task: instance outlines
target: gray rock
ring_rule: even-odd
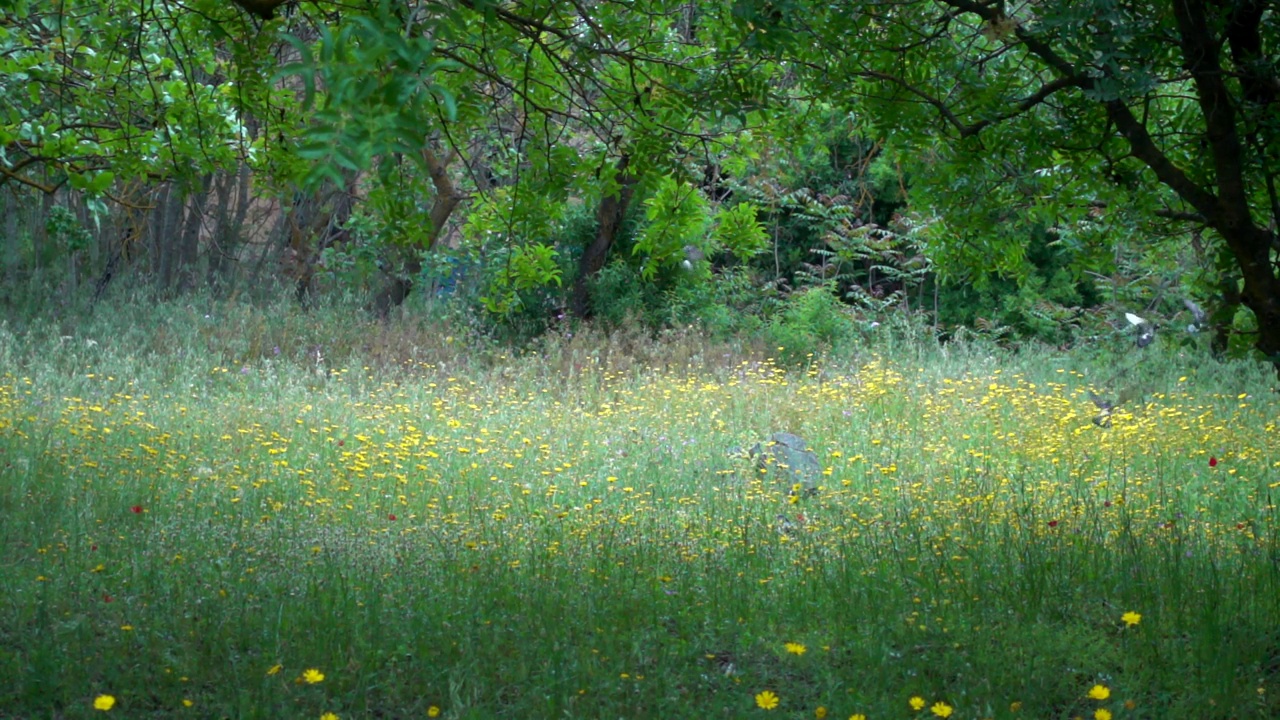
[[[758,471],[793,490],[797,488],[805,495],[816,494],[822,467],[817,455],[807,448],[807,442],[800,437],[790,433],[781,432],[772,434],[767,442],[755,444],[748,452],[754,460]]]

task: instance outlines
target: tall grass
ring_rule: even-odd
[[[378,326],[339,306],[311,312],[194,302],[140,310],[126,305],[67,325],[45,320],[0,331],[0,717],[398,718],[693,717],[1043,718],[1270,717],[1280,715],[1280,553],[1274,499],[1280,491],[1279,404],[1262,371],[1154,354],[1135,367],[1146,395],[1099,427],[1084,391],[1112,372],[1075,356],[1012,354],[975,344],[939,348],[891,334],[851,355],[784,371],[760,347],[704,344],[693,334],[560,335],[516,354],[439,315]],[[803,435],[825,471],[817,497],[798,497],[731,451],[784,429]]]

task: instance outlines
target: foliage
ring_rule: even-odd
[[[551,285],[560,285],[562,272],[556,263],[557,252],[552,246],[538,244],[524,244],[512,249],[500,271],[495,276],[490,287],[490,295],[480,298],[486,309],[495,314],[505,314],[520,302],[519,293]]]
[[[1024,278],[1027,227],[1051,228],[1088,248],[1080,257],[1104,257],[1112,242],[1141,247],[1152,258],[1170,251],[1169,235],[1155,231],[1166,217],[1215,233],[1204,241],[1226,245],[1235,263],[1226,271],[1244,282],[1238,299],[1261,317],[1257,345],[1264,355],[1280,358],[1280,281],[1274,267],[1277,172],[1276,54],[1280,45],[1269,2],[1140,4],[1122,7],[1109,2],[1048,2],[1016,6],[960,0],[918,0],[836,6],[812,4],[804,15],[785,16],[773,33],[807,40],[785,46],[808,61],[814,87],[861,110],[912,178],[911,199],[939,216],[925,242],[943,273],[965,277],[974,271]],[[1237,300],[1225,292],[1217,301],[1231,307]]]
[[[721,207],[715,218],[715,226],[712,232],[712,243],[715,248],[725,250],[741,262],[745,262],[767,249],[768,235],[761,223],[757,220],[758,208],[752,203],[740,202],[730,207]]]
[[[481,3],[286,4],[278,0],[136,5],[93,0],[76,4],[11,3],[0,31],[0,203],[24,208],[20,222],[5,225],[6,282],[13,284],[55,266],[64,278],[41,278],[64,293],[145,278],[186,292],[199,280],[230,289],[235,275],[257,288],[263,274],[282,276],[305,298],[312,289],[373,294],[371,307],[383,314],[456,258],[467,259],[491,315],[525,314],[533,327],[565,306],[564,286],[586,287],[609,261],[636,263],[647,324],[655,328],[704,321],[722,333],[739,307],[767,309],[792,290],[826,285],[869,320],[892,312],[931,313],[934,327],[969,321],[1018,340],[1066,341],[1099,335],[1127,309],[1177,320],[1182,297],[1206,304],[1219,352],[1252,340],[1264,355],[1280,355],[1280,281],[1276,274],[1276,30],[1268,2],[1144,4],[1056,1],[1014,7],[958,0],[831,4],[793,2]],[[565,218],[576,211],[596,214],[601,233],[568,233]],[[632,194],[645,216],[616,234],[605,209],[627,217]]]
[[[233,58],[262,47],[256,40],[231,41],[219,18],[179,10],[164,2],[140,7],[107,0],[96,0],[69,5],[22,2],[7,7],[0,36],[0,107],[4,107],[0,129],[4,179],[51,192],[65,185],[92,196],[112,195],[112,190],[152,175],[190,179],[218,167],[233,166],[237,161],[263,161],[267,146],[245,126],[245,109],[267,98],[254,92],[258,86],[238,73]],[[210,37],[225,39],[226,45],[185,43],[175,49],[170,38]],[[236,79],[248,80],[244,92],[231,92]]]
[[[765,320],[778,304],[775,294],[761,288],[757,273],[742,266],[718,270],[713,278],[705,277],[695,271],[672,270],[653,282],[644,282],[636,265],[615,261],[602,270],[592,285],[594,318],[606,328],[615,329],[637,324],[651,331],[674,328],[694,327],[713,338],[724,340],[735,337],[749,341],[758,337],[765,326]]]
[[[296,76],[303,84],[303,109],[309,111],[309,124],[295,153],[309,162],[305,177],[310,183],[328,179],[338,185],[346,184],[342,171],[360,172],[369,169],[378,158],[389,159],[396,155],[418,161],[430,128],[457,118],[457,110],[453,92],[436,77],[455,66],[437,55],[431,36],[437,32],[432,21],[423,22],[420,13],[404,11],[383,0],[367,15],[354,15],[335,28],[321,24],[314,47],[295,36],[285,35],[300,57],[280,69],[284,77]]]
[[[989,331],[999,328],[1023,338],[1031,338],[1054,344],[1069,342],[1079,331],[1084,312],[1102,305],[1104,298],[1091,279],[1083,276],[1069,245],[1054,235],[1041,231],[1032,233],[1026,243],[1025,267],[1017,281],[1003,277],[994,270],[970,273],[971,282],[945,284],[940,290],[940,320],[947,326],[985,327]],[[1129,302],[1141,302],[1137,297]]]
[[[767,335],[769,342],[776,343],[778,356],[789,364],[810,363],[826,351],[847,351],[847,345],[857,337],[857,328],[849,310],[840,303],[828,286],[816,286],[790,295],[782,304],[768,326]]]
[[[641,277],[652,280],[660,266],[676,264],[684,256],[684,247],[704,242],[710,218],[704,198],[697,188],[688,183],[681,183],[669,176],[661,179],[650,197],[644,200],[646,223],[631,252],[642,256]]]

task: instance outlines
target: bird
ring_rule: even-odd
[[[1187,326],[1187,332],[1194,334],[1207,327],[1207,315],[1199,305],[1189,298],[1183,298],[1183,304],[1192,315],[1194,321]]]
[[[696,265],[705,258],[705,254],[703,250],[693,244],[688,244],[683,247],[682,252],[684,256],[681,266],[687,271],[693,270]]]
[[[791,535],[795,533],[796,527],[785,514],[778,514],[776,518],[777,521],[775,525],[777,532],[783,535]]]
[[[1126,312],[1125,316],[1129,323],[1138,329],[1138,336],[1136,342],[1138,348],[1144,348],[1151,344],[1154,339],[1157,326],[1149,322],[1143,318],[1132,313]]]
[[[1111,427],[1111,416],[1117,408],[1135,398],[1139,393],[1132,387],[1123,389],[1117,398],[1113,401],[1098,395],[1091,391],[1087,392],[1088,397],[1098,409],[1100,413],[1091,421],[1099,427],[1107,428]]]

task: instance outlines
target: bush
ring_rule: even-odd
[[[780,310],[767,326],[767,339],[778,348],[779,360],[789,364],[798,364],[824,352],[840,352],[846,350],[857,335],[857,327],[850,310],[839,301],[827,286],[817,286],[791,295],[784,301]]]

